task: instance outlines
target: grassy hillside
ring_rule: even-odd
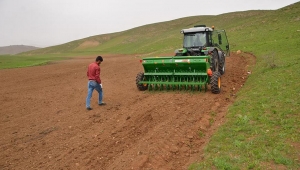
[[[26,57],[30,60],[41,59],[47,61],[68,56],[78,56],[102,54],[138,54],[142,56],[147,56],[171,53],[177,48],[181,47],[182,37],[179,30],[200,24],[215,25],[217,29],[226,29],[232,51],[240,50],[253,53],[257,58],[257,64],[252,68],[252,72],[246,84],[238,94],[238,98],[228,112],[227,121],[212,138],[205,150],[205,156],[202,162],[191,165],[190,169],[232,169],[300,169],[300,130],[299,123],[300,117],[299,113],[300,107],[300,54],[298,49],[300,45],[300,2],[274,11],[250,11],[229,13],[216,16],[198,16],[183,18],[166,22],[147,25],[116,33],[94,36],[60,45],[41,49],[22,54],[13,58],[18,62],[18,58]],[[4,56],[0,56],[0,69],[11,59],[3,60]]]
[[[246,84],[238,94],[238,99],[229,110],[228,115],[228,121],[218,131],[212,138],[205,150],[205,156],[203,162],[193,164],[189,169],[209,169],[214,166],[217,169],[300,169],[300,127],[299,123],[300,117],[299,113],[300,107],[300,73],[298,70],[300,66],[300,53],[297,51],[300,46],[300,2],[291,6],[286,7],[276,11],[253,11],[220,15],[219,18],[228,18],[221,22],[228,22],[224,26],[228,33],[232,47],[236,50],[239,49],[245,51],[254,53],[257,57],[257,63]],[[245,19],[245,15],[253,15],[249,18]]]
[[[205,24],[209,26],[214,25],[218,28],[226,30],[233,50],[240,49],[246,51],[266,51],[261,49],[267,44],[272,43],[276,45],[277,39],[282,37],[282,32],[289,32],[293,33],[284,38],[299,36],[297,29],[297,24],[299,20],[297,13],[297,4],[292,7],[282,9],[274,11],[252,11],[229,13],[216,16],[196,16],[178,19],[166,22],[151,24],[116,33],[99,35],[90,37],[60,45],[41,49],[25,54],[45,54],[52,53],[65,55],[65,53],[82,54],[103,54],[107,53],[130,54],[152,54],[157,55],[165,52],[169,53],[180,47],[182,42],[182,34],[180,34],[180,29],[192,27],[197,24]],[[263,39],[267,41],[262,42],[258,41]],[[293,28],[294,32],[290,32]]]

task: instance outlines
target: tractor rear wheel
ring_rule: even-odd
[[[211,62],[212,68],[213,73],[214,71],[218,71],[220,66],[218,65],[220,64],[218,52],[217,50],[213,50],[212,55],[212,64]]]
[[[217,94],[219,94],[221,90],[221,74],[217,71],[215,71],[215,73],[214,71],[210,80],[211,89],[212,93]]]
[[[225,65],[226,67],[225,62],[225,56],[222,56],[221,58],[221,62],[220,62],[218,70],[222,76],[225,72]]]
[[[225,72],[225,56],[222,52],[219,63],[219,69],[218,70],[221,74],[222,76]]]
[[[138,82],[146,80],[145,79],[144,74],[145,73],[141,72],[137,74],[136,79],[136,85],[137,87],[140,91],[144,91],[148,89],[148,84],[141,84]]]

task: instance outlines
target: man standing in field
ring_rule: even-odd
[[[102,101],[103,97],[103,94],[102,85],[100,77],[100,69],[99,65],[103,62],[103,58],[101,56],[97,56],[96,61],[92,63],[88,66],[87,74],[88,80],[89,78],[88,85],[88,94],[86,100],[86,109],[88,110],[92,110],[92,108],[90,106],[90,102],[92,95],[93,90],[95,89],[99,94],[98,101],[98,105],[104,105],[106,104]]]

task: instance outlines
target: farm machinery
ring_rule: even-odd
[[[144,70],[144,72],[137,73],[136,80],[137,87],[140,91],[149,90],[193,90],[201,91],[202,89],[207,90],[207,85],[210,85],[212,93],[218,94],[221,90],[221,77],[225,72],[225,57],[230,55],[229,46],[225,30],[215,30],[214,27],[208,27],[204,25],[198,25],[191,28],[181,30],[181,32],[184,36],[183,41],[183,47],[175,51],[175,56],[165,57],[148,57],[141,60]]]

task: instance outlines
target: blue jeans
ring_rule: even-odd
[[[93,90],[95,89],[99,94],[98,100],[98,104],[101,104],[102,103],[103,93],[101,86],[95,81],[89,80],[88,83],[88,94],[86,100],[86,108],[89,108],[90,106],[90,102],[92,95]]]

